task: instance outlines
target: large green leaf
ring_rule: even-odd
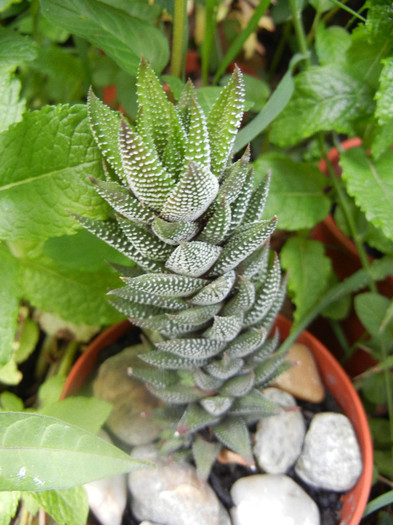
[[[383,61],[383,68],[380,77],[380,81],[379,88],[375,96],[377,102],[375,114],[378,120],[378,126],[373,140],[372,149],[372,155],[376,158],[393,144],[393,94],[391,89],[393,78],[393,57],[390,57]]]
[[[1,277],[0,296],[0,365],[5,365],[10,359],[13,353],[13,343],[17,327],[17,323],[19,300],[22,292],[20,284],[19,273],[19,266],[18,261],[14,258],[3,244],[0,244],[0,273]]]
[[[28,62],[32,60],[36,57],[38,49],[37,43],[27,36],[23,36],[12,30],[1,27],[0,30],[0,69],[5,70],[12,71],[18,66],[25,62]]]
[[[89,213],[101,218],[105,216],[106,205],[87,179],[88,174],[99,179],[103,177],[100,154],[90,132],[85,105],[45,107],[40,110],[26,114],[24,120],[10,128],[0,136],[0,238],[14,241],[18,239],[41,240],[75,231],[80,228],[69,212],[85,215]]]
[[[331,26],[327,28],[322,23],[317,27],[316,38],[316,51],[321,65],[325,65],[331,63],[337,63],[345,61],[345,53],[351,43],[350,34],[342,26]]]
[[[274,123],[272,128],[271,141],[281,146],[293,145],[319,131],[333,129],[338,132],[347,133],[351,131],[352,122],[361,115],[368,114],[373,107],[372,94],[364,84],[340,66],[327,65],[312,67],[298,75],[295,79],[295,92],[290,102]]]
[[[0,414],[0,461],[2,468],[0,474],[0,490],[38,491],[71,488],[98,479],[130,471],[145,463],[131,458],[119,449],[90,433],[78,427],[71,425],[52,417],[29,413],[7,412]]]
[[[318,299],[326,289],[331,271],[331,264],[330,259],[325,256],[323,245],[317,241],[313,241],[296,237],[292,237],[284,246],[281,252],[281,262],[284,269],[288,270],[288,289],[292,296],[296,309],[294,316],[295,322],[297,322],[308,313],[315,304]]]
[[[311,228],[326,217],[329,212],[330,204],[329,198],[325,195],[323,190],[326,185],[326,179],[316,167],[310,163],[296,162],[286,157],[275,154],[260,156],[255,163],[255,171],[256,181],[261,180],[270,169],[272,174],[269,194],[263,216],[268,217],[278,214],[278,228],[291,231],[307,228]]]
[[[165,67],[169,58],[168,42],[163,33],[155,27],[141,18],[127,12],[118,1],[116,6],[99,0],[69,0],[65,3],[60,0],[39,0],[44,15],[52,22],[78,36],[84,38],[102,50],[117,62],[120,67],[129,73],[135,75],[142,55],[151,63],[154,68],[160,71]]]
[[[379,156],[378,160],[374,160],[361,148],[354,148],[342,154],[340,163],[343,169],[342,176],[346,183],[348,193],[352,196],[359,207],[365,214],[367,219],[377,227],[381,229],[387,238],[393,240],[393,173],[392,169],[393,157],[393,150],[389,149]]]

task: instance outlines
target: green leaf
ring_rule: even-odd
[[[13,74],[5,72],[0,69],[0,132],[5,130],[12,124],[18,122],[22,119],[22,115],[25,109],[25,101],[20,99],[21,82],[13,76]]]
[[[20,498],[20,493],[16,491],[11,492],[7,492],[3,491],[4,492],[0,492],[0,525],[9,525],[13,517],[15,517],[17,511]]]
[[[331,26],[326,28],[322,23],[318,25],[316,33],[316,50],[320,64],[322,65],[344,63],[346,59],[345,53],[351,44],[350,33],[344,28],[340,26]]]
[[[234,419],[228,419],[217,425],[212,429],[215,435],[223,444],[241,455],[246,461],[252,465],[254,464],[250,442],[250,438],[246,424],[239,417]]]
[[[63,490],[50,490],[26,494],[22,495],[25,502],[26,498],[33,500],[30,504],[35,503],[54,519],[58,525],[85,525],[89,511],[89,507],[86,492],[83,487],[74,487],[74,488]]]
[[[378,158],[380,154],[392,145],[393,141],[393,97],[391,91],[391,87],[393,79],[393,58],[389,57],[383,61],[383,68],[379,80],[380,82],[378,90],[375,95],[376,103],[376,108],[375,115],[378,120],[378,127],[374,136],[372,146],[372,153],[375,158]]]
[[[22,400],[10,391],[3,391],[0,396],[0,402],[1,408],[5,411],[13,411],[22,412],[24,409],[24,404]]]
[[[307,228],[311,228],[321,221],[328,215],[330,208],[330,199],[323,193],[326,185],[326,178],[313,164],[304,162],[296,162],[289,158],[276,154],[270,154],[259,157],[255,162],[255,180],[259,182],[270,169],[272,174],[269,193],[263,217],[270,217],[276,213],[278,214],[278,227],[283,230],[295,231]]]
[[[0,414],[0,454],[2,469],[0,475],[0,490],[7,490],[38,491],[71,488],[98,479],[129,471],[145,463],[130,458],[128,454],[90,433],[52,417],[25,413],[9,412]]]
[[[17,67],[26,62],[32,61],[37,55],[38,47],[37,43],[27,36],[23,36],[12,30],[2,27],[0,29],[0,69],[6,71],[12,71]]]
[[[393,340],[393,324],[392,320],[386,325],[384,325],[384,321],[391,302],[388,298],[376,293],[370,292],[366,292],[361,294],[356,295],[354,303],[356,312],[360,320],[371,336],[388,342]]]
[[[112,409],[112,404],[95,397],[86,397],[77,396],[70,397],[60,401],[45,405],[45,407],[38,412],[42,415],[51,416],[79,427],[94,434],[98,432],[108,417]]]
[[[128,13],[120,7],[97,0],[69,0],[66,5],[58,0],[39,0],[43,15],[58,26],[80,37],[84,38],[97,47],[101,49],[116,62],[123,69],[131,74],[136,75],[141,55],[145,57],[157,70],[161,71],[167,63],[169,58],[168,42],[163,33],[146,21]]]
[[[19,301],[21,297],[22,293],[20,278],[19,263],[10,253],[4,244],[0,244],[0,272],[2,283],[0,290],[0,365],[7,363],[13,354],[13,346],[15,335],[17,328]]]
[[[13,240],[19,239],[40,240],[73,232],[79,228],[69,212],[88,214],[90,209],[94,210],[94,216],[102,218],[107,207],[86,178],[87,174],[102,179],[102,171],[100,155],[89,129],[85,107],[80,105],[70,106],[45,107],[40,110],[26,114],[24,120],[0,135],[0,238]]]
[[[22,373],[18,370],[17,365],[13,357],[8,363],[0,367],[0,382],[9,385],[15,385],[19,384],[22,379]]]
[[[387,238],[393,240],[393,216],[392,212],[393,200],[393,174],[391,168],[393,160],[393,150],[386,150],[377,160],[373,160],[362,148],[354,148],[342,154],[340,163],[343,169],[342,176],[346,184],[348,193],[352,196],[359,207],[365,214],[367,219],[378,228],[381,228]]]
[[[208,271],[217,260],[221,254],[222,248],[218,246],[212,245],[204,242],[194,241],[179,245],[172,253],[165,264],[166,268],[176,273],[192,277],[199,277]]]
[[[330,259],[325,256],[323,245],[317,241],[312,241],[293,236],[284,246],[281,252],[281,262],[284,269],[288,270],[289,274],[288,279],[288,289],[296,306],[296,310],[294,316],[295,322],[298,322],[313,306],[326,288],[331,271],[331,264]]]
[[[299,74],[295,79],[295,92],[290,102],[274,123],[270,137],[272,142],[280,146],[293,145],[319,131],[328,131],[333,129],[340,133],[349,133],[352,128],[352,122],[361,115],[370,113],[373,107],[372,94],[364,83],[352,76],[343,68],[339,66],[329,65],[325,66],[314,66]]]
[[[40,335],[40,330],[38,324],[34,321],[28,317],[21,323],[19,331],[19,336],[15,346],[15,361],[18,363],[23,363],[32,353],[36,348]]]

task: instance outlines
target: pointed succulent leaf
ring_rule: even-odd
[[[222,315],[232,315],[239,314],[245,312],[251,308],[254,303],[255,299],[255,288],[252,282],[240,276],[238,280],[238,284],[237,289],[235,294],[225,305],[222,311]]]
[[[131,266],[127,266],[120,264],[109,262],[110,266],[114,268],[121,276],[130,278],[132,277],[136,277],[141,275],[144,274],[144,270],[139,267],[135,265]]]
[[[221,359],[212,360],[203,368],[207,373],[216,378],[224,380],[232,377],[236,375],[241,369],[243,365],[243,360],[238,358],[230,358],[224,354]]]
[[[282,410],[282,408],[262,394],[259,390],[254,389],[245,396],[237,398],[233,404],[230,413],[235,416],[253,414],[261,417],[279,414]]]
[[[130,191],[130,190],[119,184],[114,182],[101,181],[94,179],[90,179],[96,186],[96,190],[110,205],[115,211],[130,220],[133,221],[145,223],[151,223],[155,216],[153,212],[142,205]]]
[[[220,390],[220,394],[235,397],[242,397],[248,394],[254,386],[255,382],[255,377],[253,371],[233,378],[226,382],[224,386]]]
[[[210,152],[209,137],[207,129],[206,118],[204,113],[195,96],[190,99],[190,105],[187,142],[185,153],[185,158],[188,160],[192,160],[200,165],[205,166],[208,170],[210,167]]]
[[[261,274],[264,274],[268,267],[269,259],[269,255],[270,239],[268,239],[263,246],[255,251],[242,262],[239,266],[239,274],[248,279],[258,276],[258,279],[261,278]]]
[[[120,113],[113,111],[97,98],[90,87],[88,95],[87,104],[91,130],[95,140],[102,154],[121,180],[126,181],[120,153],[118,139],[121,120]]]
[[[185,276],[194,277],[199,277],[208,271],[218,259],[222,250],[220,247],[206,243],[197,241],[185,243],[180,245],[172,252],[165,265],[167,269],[174,272]]]
[[[218,193],[219,185],[215,176],[203,165],[190,160],[182,176],[163,204],[161,215],[164,219],[171,221],[193,221],[199,218],[207,209]]]
[[[255,250],[265,242],[270,235],[274,232],[277,221],[275,218],[269,221],[262,221],[246,226],[239,232],[232,235],[225,245],[218,260],[211,270],[211,275],[216,275],[230,270],[234,268]]]
[[[148,318],[130,316],[130,320],[137,326],[141,328],[156,331],[166,337],[173,338],[186,335],[187,334],[206,327],[206,323],[201,325],[183,324],[172,320],[168,318],[168,314],[161,314]]]
[[[238,358],[245,357],[249,355],[264,344],[267,336],[267,332],[263,329],[258,329],[252,328],[245,331],[241,334],[233,341],[228,344],[225,351],[227,356],[234,358]]]
[[[174,339],[157,343],[156,346],[159,350],[180,356],[186,358],[199,360],[212,357],[218,354],[225,346],[224,342],[205,339],[195,338],[188,339]]]
[[[253,466],[254,462],[250,442],[250,436],[246,423],[240,418],[227,418],[223,421],[213,427],[213,431],[218,440],[225,446],[242,456],[246,462]]]
[[[254,369],[258,364],[263,362],[276,350],[279,343],[279,333],[280,332],[276,331],[273,336],[261,345],[247,358],[245,366],[247,368]],[[259,330],[264,330],[262,331],[266,333],[264,329],[260,328]]]
[[[135,132],[122,120],[120,132],[120,147],[124,169],[128,184],[141,203],[157,211],[161,211],[163,205],[171,192],[175,182],[165,169],[158,157],[156,152],[144,142],[140,136]]]
[[[239,333],[243,326],[243,314],[234,314],[236,315],[226,316],[225,317],[216,315],[214,318],[213,325],[209,329],[204,332],[204,337],[215,340],[228,342],[233,340]]]
[[[225,396],[221,395],[217,395],[213,396],[209,396],[200,401],[201,405],[207,413],[216,416],[221,416],[227,412],[230,408],[233,402],[234,401],[232,397]]]
[[[168,314],[169,319],[181,323],[195,325],[200,325],[208,321],[214,317],[218,312],[221,309],[222,303],[217,303],[217,304],[202,306],[191,307],[183,310],[181,312],[172,314]]]
[[[144,354],[143,354],[138,357],[145,362],[158,368],[161,368],[165,370],[190,370],[192,371],[206,363],[206,359],[189,359],[181,357],[177,355],[162,351],[156,351]]]
[[[166,297],[185,297],[191,295],[205,286],[207,281],[203,279],[173,274],[167,274],[163,273],[159,274],[150,274],[149,273],[133,278],[125,278],[124,280],[128,287],[135,290],[139,290],[150,293]]]
[[[283,370],[282,364],[287,370],[291,365],[289,361],[285,361],[285,355],[279,354],[273,354],[273,355],[258,365],[254,368],[255,378],[255,386],[266,386],[278,376]]]
[[[242,222],[246,213],[252,194],[254,186],[254,176],[253,169],[251,166],[248,170],[245,181],[243,185],[240,193],[236,199],[231,204],[231,208],[232,220],[230,229],[229,234],[233,233],[239,226]]]
[[[173,247],[165,243],[159,239],[143,225],[137,224],[118,216],[117,220],[122,230],[138,252],[143,256],[150,259],[160,261],[165,261],[173,251]]]
[[[152,317],[162,314],[165,310],[161,308],[149,305],[145,305],[129,301],[117,296],[110,296],[108,300],[116,309],[128,317],[134,319],[138,319],[140,318],[146,321]]]
[[[229,158],[231,154],[237,131],[240,125],[244,109],[244,82],[240,70],[236,67],[230,81],[224,88],[212,107],[208,115],[207,124],[211,147],[211,170],[218,178],[226,166]]]
[[[230,292],[235,282],[236,277],[236,273],[234,271],[230,271],[219,277],[206,286],[190,299],[190,303],[197,305],[203,305],[214,304],[221,301],[225,299]]]
[[[202,369],[198,368],[194,373],[194,379],[196,386],[202,390],[207,391],[212,390],[216,390],[220,388],[223,382],[223,380],[212,376],[204,372]]]
[[[139,67],[137,81],[137,87],[138,105],[143,108],[143,118],[145,126],[149,131],[159,156],[162,157],[169,141],[172,139],[172,143],[184,148],[185,138],[184,132],[180,118],[177,114],[172,103],[169,100],[158,78],[149,64],[144,60],[142,60]]]
[[[206,482],[209,477],[212,467],[221,448],[220,444],[216,442],[209,442],[198,436],[193,442],[192,448],[193,456],[196,466],[197,473],[198,477]]]
[[[266,202],[269,190],[271,177],[271,173],[269,172],[262,181],[257,188],[253,193],[251,197],[247,211],[244,218],[244,223],[250,223],[255,222],[261,220],[264,209]]]
[[[179,115],[186,133],[188,133],[190,124],[193,101],[196,97],[196,93],[194,85],[189,78],[185,85],[177,105],[176,109]]]
[[[198,237],[198,240],[208,242],[212,244],[219,244],[226,239],[227,234],[231,225],[231,206],[223,200],[222,202],[217,204],[216,208],[213,214],[209,219],[206,225]]]
[[[223,200],[228,204],[232,204],[238,197],[245,183],[249,169],[250,152],[250,148],[247,147],[242,157],[236,162],[229,167],[225,173],[217,198],[219,201]]]
[[[244,321],[245,325],[248,326],[252,325],[263,319],[270,309],[273,303],[276,299],[279,293],[281,278],[281,266],[277,254],[275,254],[274,261],[263,284],[257,292],[254,304],[250,310],[246,313]]]
[[[158,389],[154,387],[148,385],[147,387],[149,391],[153,393],[153,395],[160,399],[166,403],[173,404],[185,404],[194,402],[200,399],[203,394],[198,390],[192,387],[186,385],[180,384],[168,386],[164,389]]]
[[[264,329],[269,332],[281,308],[285,298],[286,293],[286,289],[287,279],[285,278],[281,281],[281,285],[270,309],[263,319],[261,323],[258,324],[258,326],[263,326]]]
[[[186,434],[191,432],[195,432],[201,429],[206,428],[211,425],[218,422],[218,418],[206,413],[197,403],[190,403],[184,412],[182,416],[177,425],[177,432],[182,435],[182,434]]]
[[[167,370],[159,370],[150,368],[130,367],[130,370],[127,369],[127,372],[130,377],[134,377],[158,389],[162,389],[166,388],[175,384],[178,378],[176,372]]]
[[[174,297],[167,297],[160,295],[154,294],[140,290],[136,290],[127,286],[109,291],[109,295],[115,295],[131,302],[176,310],[181,310],[187,307],[187,303],[183,299]]]
[[[152,223],[152,230],[157,237],[168,244],[177,245],[183,242],[189,241],[197,234],[199,227],[196,222],[169,222],[157,216]]]

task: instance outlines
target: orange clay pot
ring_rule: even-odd
[[[342,516],[340,525],[359,525],[363,513],[367,503],[372,480],[373,462],[373,450],[371,436],[364,408],[350,380],[341,366],[324,345],[308,332],[304,331],[299,338],[298,341],[306,345],[312,352],[316,361],[323,381],[326,387],[331,393],[344,413],[351,421],[357,435],[363,458],[363,472],[356,486],[349,492],[343,496]],[[129,321],[124,321],[107,329],[94,340],[76,362],[69,375],[62,391],[62,398],[76,394],[83,387],[96,371],[99,360],[99,352],[111,344],[115,342],[133,328]],[[291,322],[281,314],[275,322],[280,331],[281,338],[285,339],[288,335],[291,327]]]

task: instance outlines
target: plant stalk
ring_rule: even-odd
[[[174,7],[174,14],[173,29],[171,61],[170,71],[172,75],[179,78],[183,78],[184,72],[185,55],[184,50],[186,40],[187,26],[186,24],[187,20],[186,12],[187,4],[187,0],[175,0]]]
[[[305,64],[307,69],[310,65],[310,60],[308,52],[307,40],[302,21],[302,16],[301,9],[298,8],[296,0],[289,0],[290,8],[297,41],[300,53],[306,55]]]
[[[66,377],[68,374],[72,366],[74,361],[75,355],[78,349],[78,341],[73,340],[68,343],[63,356],[60,363],[57,373],[57,375]]]
[[[201,66],[202,82],[205,87],[208,83],[209,69],[211,52],[212,52],[213,45],[216,27],[217,27],[217,0],[206,0],[205,11],[205,17],[204,36],[203,41],[201,47]]]

